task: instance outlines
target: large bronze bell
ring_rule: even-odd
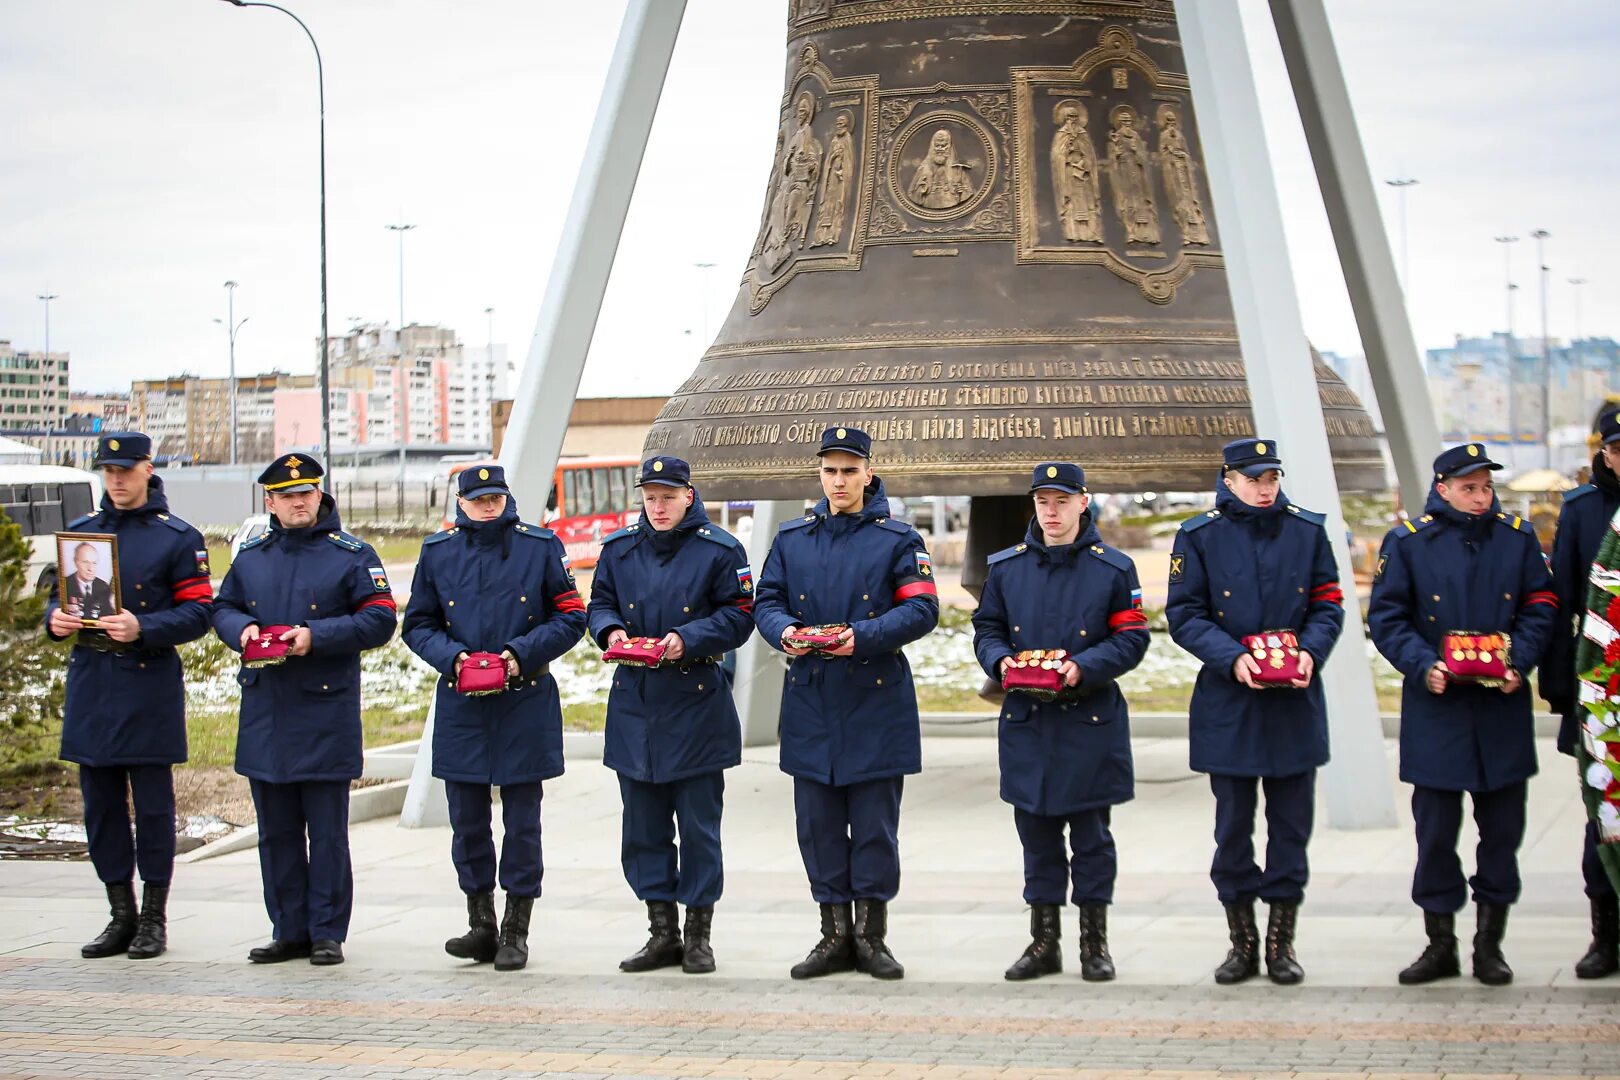
[[[792,0],[786,86],[758,235],[736,302],[713,345],[654,422],[646,450],[683,456],[709,498],[802,498],[820,433],[829,424],[859,425],[873,436],[877,469],[891,494],[1021,495],[1034,464],[1054,458],[1079,462],[1093,491],[1204,490],[1214,483],[1222,443],[1256,433],[1173,7],[1164,0]],[[1331,370],[1317,363],[1318,385],[1340,484],[1353,490],[1385,483],[1375,430],[1359,402]]]

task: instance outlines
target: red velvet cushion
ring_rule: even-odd
[[[469,696],[480,696],[502,692],[506,688],[507,668],[505,659],[498,654],[487,652],[475,652],[469,654],[462,664],[456,683],[456,692]]]
[[[1254,676],[1255,682],[1265,688],[1285,687],[1303,677],[1297,635],[1292,630],[1269,630],[1242,638],[1242,643],[1260,668],[1259,674]]]
[[[1014,655],[1003,671],[1002,688],[1010,693],[1016,691],[1045,700],[1055,699],[1065,688],[1064,679],[1059,669],[1070,658],[1065,650],[1025,650]]]
[[[1450,680],[1490,686],[1501,686],[1507,678],[1510,662],[1510,640],[1506,634],[1468,631],[1452,631],[1443,635],[1440,654]]]
[[[254,668],[278,665],[285,662],[290,644],[280,640],[280,636],[290,631],[292,627],[283,625],[261,627],[258,638],[250,639],[243,651],[244,666]]]
[[[657,667],[665,656],[666,648],[660,638],[642,637],[627,637],[603,652],[603,662],[623,664],[631,666]]]
[[[806,648],[818,653],[825,653],[839,646],[839,637],[849,628],[845,624],[826,624],[799,628],[783,637],[783,643],[798,648]]]

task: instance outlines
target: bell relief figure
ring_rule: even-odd
[[[800,95],[795,104],[795,126],[784,147],[781,164],[777,176],[777,190],[767,225],[763,254],[769,271],[774,272],[786,262],[795,248],[803,247],[807,239],[822,165],[823,147],[815,137],[811,126],[816,110],[815,98],[808,92]]]
[[[958,206],[970,199],[975,190],[971,175],[972,165],[956,160],[952,134],[949,130],[942,128],[935,131],[931,138],[928,154],[918,166],[906,192],[918,205],[935,210],[944,210]]]
[[[1206,222],[1196,182],[1196,165],[1175,109],[1165,104],[1158,109],[1157,116],[1160,129],[1159,158],[1172,216],[1180,229],[1185,243],[1191,245],[1208,245],[1209,239]]]
[[[1125,228],[1128,243],[1158,244],[1161,238],[1153,191],[1149,152],[1145,141],[1135,127],[1138,117],[1134,109],[1127,105],[1115,107],[1110,116],[1113,128],[1109,138],[1109,164],[1116,212]]]
[[[1103,242],[1100,202],[1100,184],[1095,151],[1087,124],[1087,114],[1083,104],[1073,99],[1058,103],[1054,117],[1059,125],[1051,147],[1051,165],[1057,216],[1066,240],[1073,242]]]
[[[843,112],[836,117],[833,134],[829,140],[821,181],[821,206],[811,247],[834,245],[839,242],[846,214],[847,201],[855,165],[851,113]]]

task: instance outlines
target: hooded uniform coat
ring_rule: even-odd
[[[606,537],[593,577],[588,615],[590,636],[602,649],[615,628],[633,637],[661,638],[671,632],[679,633],[685,648],[683,661],[655,668],[619,665],[614,672],[607,711],[603,764],[627,778],[646,783],[668,783],[722,770],[741,763],[741,733],[729,678],[718,663],[695,663],[739,648],[753,631],[753,582],[745,550],[728,532],[713,526],[696,495],[682,521],[668,534],[656,533],[646,519]]]
[[[565,547],[552,531],[519,520],[514,499],[509,496],[503,516],[489,522],[474,522],[458,509],[457,526],[428,538],[422,547],[401,632],[408,647],[437,671],[433,741],[433,775],[444,780],[497,786],[542,781],[564,773],[562,719],[558,688],[547,667],[577,644],[585,629],[585,609],[569,571]],[[500,694],[471,697],[455,692],[454,661],[461,653],[509,651],[519,659],[521,674]]]
[[[1329,759],[1329,741],[1321,673],[1343,627],[1343,595],[1323,516],[1293,505],[1282,493],[1272,508],[1251,508],[1220,483],[1216,508],[1183,522],[1172,549],[1166,613],[1172,639],[1203,662],[1190,703],[1189,752],[1191,769],[1217,775],[1279,777],[1296,775],[1324,765]],[[1292,630],[1315,664],[1315,673],[1306,687],[1252,690],[1236,680],[1232,667],[1246,651],[1241,638],[1273,630]]]
[[[287,530],[272,516],[270,529],[242,546],[222,584],[213,612],[213,628],[228,648],[241,653],[240,635],[247,626],[307,626],[311,632],[311,653],[266,668],[242,668],[237,677],[241,690],[240,722],[235,765],[237,773],[271,784],[355,779],[362,765],[360,652],[387,644],[395,629],[397,609],[380,559],[371,546],[343,531],[333,498],[323,492],[316,522],[308,528]]]
[[[118,538],[119,581],[123,608],[139,618],[140,636],[120,653],[101,652],[77,643],[69,655],[60,757],[91,767],[183,763],[187,758],[183,673],[176,647],[207,634],[212,593],[205,541],[195,528],[169,512],[160,477],[149,479],[147,503],[137,510],[119,511],[104,493],[99,512],[69,523],[68,531],[115,534]],[[46,609],[46,635],[51,637],[48,620],[59,604],[54,593]]]
[[[1501,511],[1496,501],[1483,515],[1471,516],[1452,510],[1433,489],[1424,516],[1393,528],[1383,542],[1370,605],[1369,624],[1376,647],[1403,676],[1400,778],[1407,783],[1441,790],[1483,792],[1507,787],[1537,773],[1528,675],[1542,659],[1560,617],[1552,577],[1531,524]],[[1426,689],[1426,673],[1439,661],[1442,635],[1459,631],[1510,634],[1510,663],[1526,680],[1512,695],[1493,688],[1453,683],[1439,696]]]
[[[784,688],[780,724],[780,767],[794,777],[840,786],[920,772],[920,720],[909,665],[900,648],[928,634],[938,623],[938,602],[931,561],[920,536],[908,525],[892,520],[881,480],[874,480],[861,512],[831,515],[825,497],[811,511],[782,525],[765,562],[756,593],[755,620],[768,645],[782,651],[781,635],[788,627],[846,623],[854,629],[854,654],[849,657],[800,656],[792,658]]]
[[[1557,741],[1558,752],[1574,755],[1578,729],[1575,660],[1581,617],[1586,608],[1589,574],[1612,518],[1620,507],[1620,481],[1609,471],[1600,454],[1593,461],[1595,483],[1580,486],[1566,493],[1558,517],[1550,566],[1559,603],[1559,616],[1540,667],[1539,693],[1562,719]]]
[[[1137,572],[1129,556],[1102,543],[1091,514],[1085,514],[1075,543],[1051,549],[1044,544],[1038,522],[1031,523],[1025,542],[992,555],[979,606],[973,615],[975,654],[986,673],[999,681],[999,660],[1027,649],[1065,649],[1081,670],[1082,682],[1059,700],[1043,701],[1019,692],[1007,693],[998,726],[1001,798],[1024,812],[1058,818],[1131,800],[1135,792],[1127,704],[1115,680],[1140,664],[1149,644]]]

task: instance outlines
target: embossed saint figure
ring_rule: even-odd
[[[1126,104],[1115,108],[1110,115],[1113,129],[1109,137],[1110,172],[1116,211],[1126,230],[1128,242],[1158,244],[1161,238],[1153,192],[1149,151],[1145,141],[1135,127],[1138,117],[1134,109]]]
[[[768,270],[774,272],[784,264],[795,247],[802,247],[807,239],[820,175],[823,152],[822,144],[815,138],[811,125],[816,109],[815,98],[807,92],[800,95],[795,104],[795,127],[784,149],[783,161],[778,177],[778,193],[767,228],[764,255]]]
[[[1192,155],[1175,109],[1168,105],[1161,105],[1157,112],[1160,133],[1158,157],[1172,216],[1180,229],[1186,244],[1207,245],[1209,240],[1205,216],[1200,201],[1196,179],[1196,163]]]
[[[960,205],[972,197],[975,189],[970,173],[972,168],[970,164],[955,160],[953,139],[949,130],[942,128],[933,133],[928,154],[918,166],[907,189],[907,194],[918,204],[929,209],[942,210]]]
[[[1051,147],[1051,167],[1057,214],[1065,239],[1072,242],[1103,242],[1100,204],[1100,184],[1095,151],[1087,125],[1087,115],[1083,104],[1073,99],[1058,103],[1054,114],[1059,126]]]
[[[779,184],[779,179],[785,173],[786,147],[790,132],[789,120],[784,117],[777,134],[772,166],[767,187],[767,196],[762,211],[758,234],[753,254],[758,257],[766,248],[771,237],[770,227],[784,201],[785,191]]]
[[[846,212],[848,194],[855,166],[851,114],[843,112],[836,117],[833,136],[829,140],[821,182],[821,209],[817,219],[815,236],[811,246],[818,247],[836,244],[840,240]]]

